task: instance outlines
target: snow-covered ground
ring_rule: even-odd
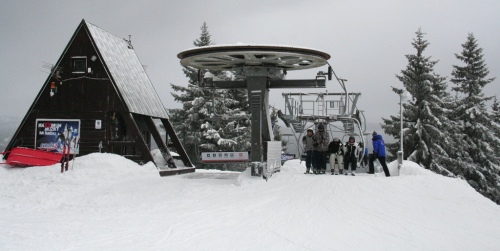
[[[471,188],[465,181],[436,175],[410,162],[405,162],[400,176],[387,178],[382,175],[360,174],[356,176],[304,175],[305,168],[296,160],[290,161],[267,182],[261,178],[251,177],[248,171],[242,173],[202,170],[189,174],[161,178],[152,162],[142,166],[118,156],[110,154],[92,154],[77,158],[71,170],[62,174],[58,165],[44,167],[14,168],[0,167],[0,250],[500,250],[500,207]],[[392,169],[397,163],[390,163]]]

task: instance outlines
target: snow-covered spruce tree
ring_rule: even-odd
[[[443,165],[444,161],[450,158],[449,153],[450,138],[447,133],[453,122],[447,119],[448,106],[451,105],[449,94],[445,91],[447,86],[444,80],[446,79],[434,73],[433,67],[439,61],[431,61],[429,57],[423,56],[423,52],[429,44],[423,37],[424,33],[419,29],[416,33],[417,35],[412,44],[417,51],[416,54],[405,55],[409,62],[406,69],[401,71],[401,75],[396,75],[406,89],[412,96],[413,99],[404,104],[403,120],[404,130],[404,158],[420,164],[436,172],[444,174],[451,174]],[[399,116],[392,116],[388,119],[383,118],[384,122],[382,127],[386,133],[400,140],[400,117]],[[387,144],[389,152],[395,156],[399,148],[399,142],[391,144]],[[392,89],[397,93],[399,89]]]
[[[489,72],[483,59],[482,48],[479,48],[476,40],[472,33],[469,33],[466,43],[462,44],[463,50],[460,54],[454,54],[465,65],[461,66],[453,65],[453,69],[451,82],[457,85],[451,89],[463,95],[456,98],[457,105],[452,114],[453,119],[460,122],[462,133],[466,136],[460,139],[458,147],[463,148],[472,160],[474,167],[464,170],[460,174],[479,192],[500,204],[500,153],[500,127],[495,118],[495,113],[486,108],[486,101],[490,100],[494,97],[485,97],[481,90],[488,84],[492,82],[495,78],[487,78]]]
[[[183,109],[170,109],[170,119],[190,158],[199,169],[204,167],[200,160],[199,155],[202,151],[247,151],[250,147],[249,139],[250,135],[249,116],[247,110],[248,99],[245,90],[216,90],[199,87],[198,69],[187,66],[183,66],[183,72],[189,80],[187,87],[178,85],[171,84],[174,93],[171,93],[175,101],[182,103]],[[199,47],[213,45],[206,23],[204,23],[201,28],[202,33],[199,38],[194,41],[194,46]],[[232,75],[229,71],[210,71],[211,74],[217,78],[224,79],[231,79]],[[243,120],[222,120],[218,121],[216,118],[226,118],[232,116],[242,116],[248,118]],[[221,165],[214,168],[228,169],[228,167]]]
[[[496,96],[494,96],[492,107],[491,107],[492,109],[494,121],[498,124],[500,124],[500,103],[498,101]]]
[[[497,112],[500,111],[500,103],[498,101],[496,96],[494,96],[493,99],[492,110]]]

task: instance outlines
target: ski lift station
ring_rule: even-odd
[[[325,89],[327,80],[332,80],[333,70],[329,65],[327,72],[320,71],[312,79],[303,79],[289,80],[284,78],[288,71],[311,69],[327,65],[331,55],[317,50],[297,47],[266,45],[225,45],[196,48],[184,51],[178,54],[182,65],[194,67],[199,69],[198,78],[200,87],[215,89],[247,89],[251,116],[251,150],[249,158],[253,176],[261,176],[266,179],[279,170],[281,165],[281,142],[273,141],[273,133],[271,126],[269,100],[269,93],[270,89],[306,88]],[[325,92],[297,93],[283,93],[285,104],[285,113],[278,111],[278,115],[292,131],[298,146],[302,145],[299,140],[306,129],[323,123],[331,134],[337,134],[357,136],[364,142],[363,134],[366,130],[363,113],[356,105],[361,93],[348,93],[346,85],[346,80],[335,77],[340,86],[341,92],[333,93]],[[222,81],[211,78],[204,74],[204,70],[229,70],[235,73],[237,79],[230,81]],[[299,147],[299,153],[304,152]]]
[[[151,153],[151,137],[155,141],[167,166],[163,167],[158,166],[161,176],[195,171],[193,166],[170,122],[169,116],[138,58],[130,40],[115,36],[86,21],[82,20],[57,62],[49,67],[51,72],[6,148],[12,155],[24,160],[41,158],[38,153],[31,156],[20,156],[29,151],[12,149],[27,148],[59,153],[65,152],[62,146],[66,144],[70,157],[98,152],[116,153],[139,163],[144,163],[155,160]],[[316,90],[308,93],[283,92],[284,112],[278,111],[278,116],[292,131],[298,147],[298,157],[303,153],[301,138],[305,131],[322,123],[332,136],[357,136],[364,142],[365,123],[363,112],[357,108],[357,102],[361,94],[347,91],[346,80],[338,78],[328,62],[330,55],[319,50],[288,46],[262,45],[225,45],[202,47],[186,50],[177,55],[182,65],[199,68],[198,83],[201,88],[220,89],[246,89],[248,94],[251,129],[251,152],[239,152],[240,161],[248,162],[253,175],[268,178],[281,167],[281,142],[275,141],[270,117],[269,94],[271,89],[296,89],[311,88]],[[309,79],[284,79],[287,72],[317,68],[327,66]],[[207,70],[228,70],[235,74],[234,80],[224,81],[210,78]],[[327,90],[327,81],[333,80],[333,74],[340,87],[336,92]],[[157,129],[157,124],[162,124],[167,132],[164,140]],[[175,161],[168,147],[178,152],[180,161]],[[213,157],[221,155],[236,156],[232,153],[212,153]],[[228,119],[224,114],[217,119]],[[9,153],[4,158],[9,162]],[[241,118],[228,118],[236,120]]]

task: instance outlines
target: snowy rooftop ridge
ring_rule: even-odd
[[[96,46],[109,70],[112,77],[130,112],[140,114],[161,118],[168,118],[168,114],[161,101],[132,46],[124,39],[116,36],[90,23],[85,21],[85,23]]]

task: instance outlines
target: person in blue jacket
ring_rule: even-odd
[[[374,174],[374,163],[375,159],[378,159],[383,168],[386,177],[389,177],[390,175],[388,168],[386,164],[386,158],[385,143],[381,135],[379,135],[374,131],[372,135],[374,137],[372,138],[373,144],[373,153],[370,159],[369,164],[369,174]]]

